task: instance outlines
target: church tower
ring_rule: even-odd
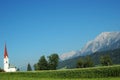
[[[6,45],[5,43],[4,54],[4,71],[7,72],[9,71],[9,60],[7,50]]]
[[[4,71],[7,72],[16,72],[16,68],[15,67],[10,65],[8,56],[6,44],[5,43],[4,54]]]

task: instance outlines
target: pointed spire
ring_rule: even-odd
[[[6,45],[5,43],[4,54],[4,58],[8,57],[7,48],[6,49]]]

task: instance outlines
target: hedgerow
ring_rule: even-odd
[[[76,78],[100,78],[115,77],[120,77],[120,65],[116,66],[110,66],[102,67],[88,68],[76,69],[60,70],[55,70],[47,71],[49,70],[45,71],[40,71],[24,72],[20,72],[10,73],[6,73],[4,72],[0,73],[0,78],[2,77],[6,77],[7,75],[7,78],[14,77],[22,77],[26,78],[24,77],[29,78],[58,78],[65,79],[65,78],[69,79],[73,78],[71,79]]]

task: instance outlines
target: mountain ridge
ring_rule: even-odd
[[[113,65],[114,64],[120,64],[120,48],[116,48],[118,49],[104,51],[99,52],[95,52],[95,53],[89,55],[89,58],[90,56],[95,66],[101,65],[100,64],[100,57],[105,55],[109,55],[111,57]],[[77,61],[82,58],[85,58],[87,56],[79,56],[74,58],[73,58],[62,61],[60,61],[58,65],[58,69],[60,69],[64,67],[72,69],[70,68],[76,68]]]
[[[120,32],[102,32],[102,33],[98,35],[95,39],[92,40],[87,42],[85,46],[79,51],[74,51],[70,52],[60,55],[60,59],[63,60],[65,60],[73,58],[78,56],[82,56],[89,55],[96,52],[100,51],[111,50],[116,49],[120,47]],[[71,54],[72,52],[72,56]]]

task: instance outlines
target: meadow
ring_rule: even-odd
[[[52,70],[42,71],[38,71],[22,72],[6,73],[4,72],[0,73],[0,80],[120,80],[120,65],[117,65],[113,66],[107,66],[101,67],[85,68],[73,69],[57,70]]]

